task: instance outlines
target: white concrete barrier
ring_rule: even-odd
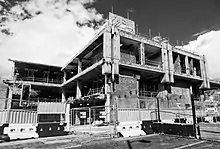
[[[117,127],[117,131],[119,136],[124,137],[128,137],[139,136],[146,135],[146,134],[142,129],[141,131],[141,126],[142,122],[140,121],[134,121],[130,122],[120,122],[118,126]]]
[[[37,138],[39,137],[37,132],[36,131],[37,124],[9,124],[9,126],[4,128],[3,134],[6,135],[10,138],[10,140],[22,139]]]

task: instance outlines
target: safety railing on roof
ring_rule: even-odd
[[[90,89],[87,95],[87,96],[92,95],[100,94],[104,94],[104,87],[99,88],[91,89]]]
[[[156,97],[158,94],[158,92],[148,91],[140,90],[139,92],[139,96],[142,97]]]
[[[31,77],[27,77],[17,76],[16,79],[18,81],[28,81],[35,82],[48,83],[61,84],[63,81],[63,79],[57,79],[49,78],[45,78]]]

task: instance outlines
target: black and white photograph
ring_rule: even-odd
[[[220,0],[0,0],[0,149],[220,149]]]

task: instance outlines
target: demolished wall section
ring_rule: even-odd
[[[136,94],[137,90],[137,82],[136,78],[128,76],[124,76],[120,75],[119,78],[119,84],[116,84],[115,89],[116,91],[112,94],[116,95],[110,99],[113,101],[110,103],[116,104],[117,102],[117,106],[120,108],[138,108],[138,99]]]

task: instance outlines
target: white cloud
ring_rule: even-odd
[[[5,26],[10,29],[13,35],[9,36],[0,33],[0,74],[7,75],[11,72],[11,63],[6,59],[11,58],[22,60],[29,61],[52,64],[57,65],[63,65],[71,57],[76,53],[91,39],[95,32],[95,31],[92,27],[84,26],[81,27],[77,26],[77,22],[84,23],[95,20],[96,21],[100,21],[103,19],[101,14],[97,13],[96,9],[86,9],[83,4],[94,1],[84,0],[73,0],[67,3],[65,0],[32,0],[21,5],[17,5],[10,10],[11,15],[7,16],[8,20],[5,22]],[[33,17],[30,19],[25,19],[28,15],[25,13],[24,8],[28,11],[29,15]]]
[[[202,35],[198,36],[196,40],[192,41],[190,41],[186,46],[185,44],[184,48],[189,49],[194,49],[200,53],[205,55],[208,63],[208,71],[210,77],[214,79],[220,79],[220,30],[216,31],[211,31]]]

